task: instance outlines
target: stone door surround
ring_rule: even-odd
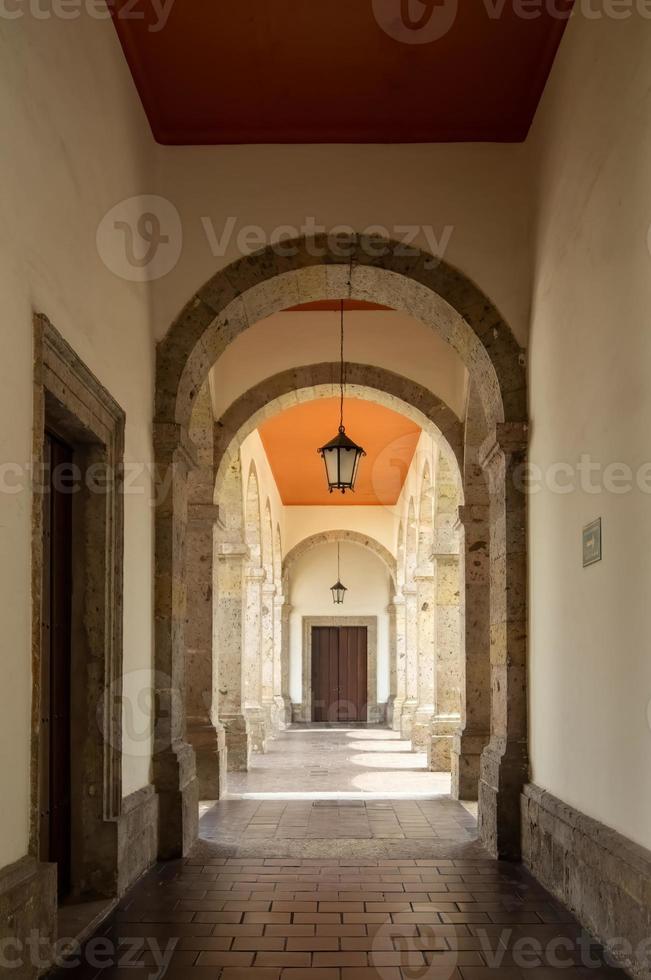
[[[293,720],[303,722],[312,722],[312,626],[358,626],[367,628],[367,722],[376,723],[380,721],[382,712],[377,700],[377,617],[334,616],[330,617],[321,616],[313,617],[302,617],[302,699],[300,704],[293,706]]]

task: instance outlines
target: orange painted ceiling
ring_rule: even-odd
[[[499,141],[520,141],[526,137],[564,30],[574,0],[532,6],[511,0],[268,0],[177,0],[160,4],[115,0],[108,6],[156,140],[164,144]]]
[[[366,450],[367,455],[361,459],[355,492],[345,494],[328,492],[324,464],[316,450],[336,435],[339,422],[339,398],[329,398],[308,402],[288,409],[261,425],[258,429],[284,505],[391,505],[397,502],[421,432],[417,425],[400,414],[377,404],[348,397],[344,403],[344,420],[347,434]]]

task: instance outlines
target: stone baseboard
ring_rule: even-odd
[[[0,942],[8,960],[12,961],[12,966],[6,970],[6,975],[19,980],[26,980],[37,977],[41,971],[33,962],[25,943],[36,934],[41,941],[37,956],[47,963],[52,957],[52,948],[57,936],[57,890],[55,865],[38,862],[32,857],[24,858],[0,870]],[[0,973],[5,976],[5,969],[0,967]]]
[[[118,896],[123,895],[139,877],[156,862],[158,850],[158,799],[154,787],[150,784],[125,797],[122,802],[122,810],[118,823]]]
[[[527,784],[522,794],[522,842],[524,862],[541,883],[567,906],[579,920],[611,953],[614,960],[635,977],[648,978],[651,928],[651,852],[633,842],[532,784]]]

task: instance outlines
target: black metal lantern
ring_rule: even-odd
[[[347,490],[354,491],[354,487],[361,457],[366,455],[365,451],[346,435],[343,420],[343,408],[345,388],[344,337],[344,303],[342,299],[341,304],[340,384],[340,422],[337,435],[329,442],[318,450],[324,461],[329,491],[340,490],[343,495]]]
[[[345,593],[349,590],[341,583],[340,574],[340,547],[338,543],[337,550],[337,582],[331,588],[332,595],[334,604],[343,604],[345,597]]]

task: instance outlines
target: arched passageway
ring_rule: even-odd
[[[485,418],[484,440],[476,456],[488,479],[490,514],[491,740],[482,753],[480,788],[480,828],[485,845],[494,853],[515,857],[519,852],[519,796],[527,775],[526,728],[525,532],[524,498],[512,476],[526,453],[526,391],[523,356],[508,328],[486,297],[458,271],[418,251],[404,257],[404,248],[382,240],[365,244],[354,238],[345,258],[329,250],[328,243],[297,241],[293,252],[284,248],[282,257],[271,248],[241,260],[216,275],[190,302],[158,348],[155,441],[160,483],[171,472],[171,483],[157,510],[157,672],[168,679],[168,689],[159,691],[158,747],[154,769],[160,800],[160,837],[162,855],[179,854],[196,836],[195,808],[197,792],[193,753],[185,741],[184,704],[170,695],[183,688],[185,589],[185,539],[188,474],[196,462],[188,430],[196,398],[214,361],[236,335],[260,318],[301,302],[330,298],[369,299],[412,314],[443,337],[465,361]],[[415,673],[407,662],[407,685]],[[369,244],[376,248],[371,262]]]

